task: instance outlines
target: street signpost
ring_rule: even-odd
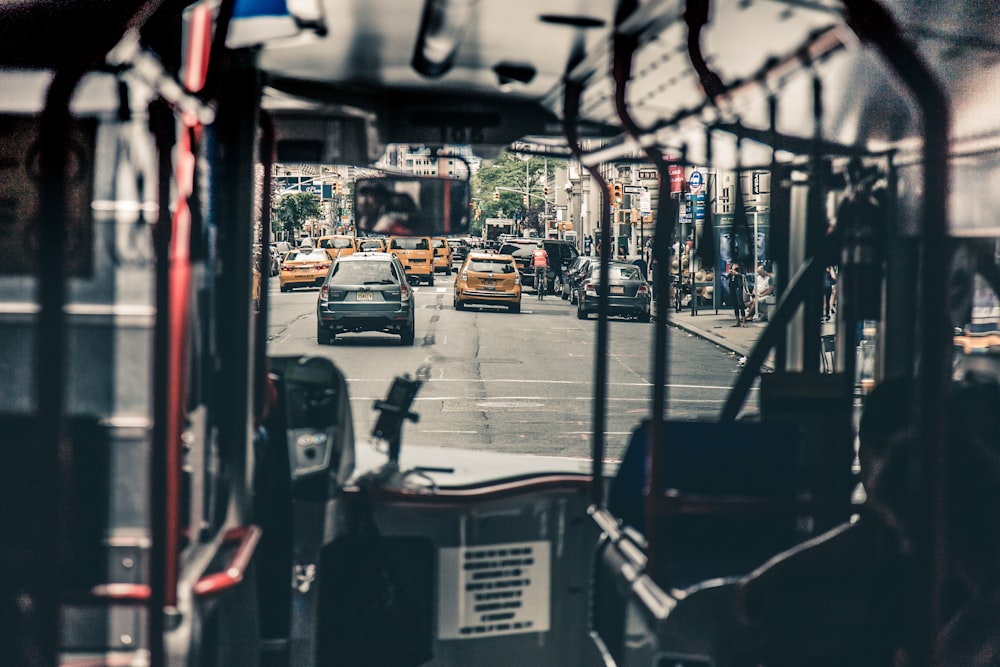
[[[701,171],[695,170],[691,172],[689,179],[689,190],[691,194],[697,194],[704,185],[704,176]]]

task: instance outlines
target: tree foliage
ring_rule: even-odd
[[[276,200],[274,226],[276,231],[284,231],[294,238],[299,236],[299,232],[305,223],[320,218],[322,214],[320,199],[315,193],[307,192],[297,192],[284,195]]]
[[[518,218],[522,220],[525,227],[537,227],[540,223],[540,216],[544,208],[544,190],[546,174],[546,165],[549,175],[557,168],[565,165],[564,161],[533,156],[526,160],[515,154],[505,153],[492,163],[481,167],[472,180],[472,195],[477,201],[483,220],[491,217]],[[526,188],[530,194],[529,205],[525,206],[523,198]],[[494,200],[494,191],[499,192],[499,201]]]

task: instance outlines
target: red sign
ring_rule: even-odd
[[[671,194],[679,193],[683,192],[685,180],[685,174],[683,166],[679,164],[670,164],[668,167],[668,173],[670,181],[670,190]],[[664,159],[668,161],[680,159],[676,156],[664,154]]]

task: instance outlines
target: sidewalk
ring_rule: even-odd
[[[704,307],[693,316],[689,307],[678,312],[670,309],[667,322],[691,334],[712,342],[741,356],[749,356],[758,338],[767,326],[769,322],[751,322],[747,327],[734,327],[735,314],[728,308],[716,310],[710,307]],[[822,323],[822,335],[833,335],[835,331],[834,321]],[[763,366],[773,369],[773,350]]]

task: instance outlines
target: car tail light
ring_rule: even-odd
[[[330,264],[326,263],[328,264],[320,264],[316,265],[316,269],[321,269],[325,270],[329,269],[330,265]]]
[[[410,300],[412,292],[411,288],[404,282],[400,284],[400,296],[401,302],[406,302]]]
[[[637,290],[637,293],[642,294],[648,294],[649,292],[649,288],[647,284],[640,284]]]
[[[468,271],[463,271],[460,276],[460,280],[464,282],[468,282]]]
[[[323,285],[320,290],[319,297],[320,301],[328,301],[329,295],[329,288],[327,285]]]
[[[597,295],[597,284],[588,282],[584,284],[584,292],[590,295]]]
[[[515,272],[514,281],[517,286],[521,283],[520,274],[519,274]]]

